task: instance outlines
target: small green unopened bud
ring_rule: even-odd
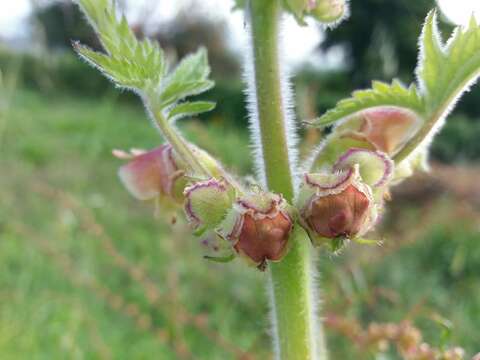
[[[278,195],[270,193],[256,193],[238,198],[232,209],[218,230],[219,234],[230,242],[237,253],[263,271],[268,261],[280,261],[288,251],[288,242],[293,226],[293,221],[289,211],[288,205],[282,197]]]
[[[232,205],[234,200],[235,193],[232,187],[223,180],[211,179],[206,181],[198,182],[186,188],[184,192],[185,198],[185,212],[190,223],[196,228],[213,229],[218,226],[225,217]]]
[[[318,21],[324,24],[331,24],[336,23],[340,21],[346,16],[348,11],[347,4],[345,0],[309,0],[309,9],[308,14],[314,18]]]

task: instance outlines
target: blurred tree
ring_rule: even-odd
[[[331,31],[327,31],[325,40],[320,46],[321,50],[325,51],[340,45],[346,49],[346,59],[352,87],[364,87],[369,85],[371,79],[389,80],[394,76],[398,76],[405,81],[411,81],[417,58],[417,39],[426,14],[435,4],[433,0],[418,0],[414,1],[396,0],[385,1],[381,0],[350,1],[352,16],[338,27]]]
[[[212,68],[214,77],[219,78],[230,78],[239,76],[240,65],[237,57],[228,48],[226,36],[226,23],[221,21],[216,21],[200,16],[193,16],[190,12],[187,14],[181,14],[173,21],[169,23],[167,27],[157,30],[152,36],[158,39],[161,44],[167,48],[174,48],[178,57],[182,57],[198,48],[199,45],[203,45],[208,49],[209,55],[209,60]]]
[[[71,47],[71,41],[74,39],[95,48],[99,48],[99,44],[95,35],[92,31],[90,26],[86,23],[83,16],[77,6],[70,2],[56,2],[46,6],[36,6],[33,16],[36,21],[42,28],[45,35],[46,45],[51,49],[63,49]]]

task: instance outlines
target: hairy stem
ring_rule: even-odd
[[[167,141],[171,144],[175,151],[180,157],[192,170],[197,175],[203,175],[209,177],[211,176],[210,172],[198,161],[197,157],[193,154],[191,149],[185,141],[168,122],[165,118],[159,106],[156,105],[154,101],[150,100],[157,98],[153,93],[142,96],[145,105],[158,128]]]
[[[283,105],[281,74],[279,64],[278,34],[279,28],[280,6],[279,0],[252,0],[250,11],[252,34],[255,85],[254,92],[256,97],[255,101],[258,120],[255,115],[253,120],[259,122],[261,152],[263,169],[269,190],[282,194],[290,203],[294,197],[293,176],[289,159],[289,152],[287,135],[286,112]],[[303,230],[297,229],[292,237],[292,249],[281,262],[272,264],[270,268],[270,293],[273,327],[272,331],[277,359],[288,360],[317,360],[326,358],[323,339],[318,331],[321,325],[315,314],[315,302],[312,265],[309,240]]]

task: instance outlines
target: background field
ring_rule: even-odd
[[[246,268],[240,261],[225,265],[203,261],[197,241],[190,236],[180,216],[174,227],[169,225],[171,217],[155,211],[153,204],[139,203],[127,194],[115,175],[121,162],[110,155],[113,148],[152,148],[162,141],[149,123],[138,100],[113,90],[68,52],[55,56],[19,55],[5,48],[0,57],[3,79],[0,115],[0,359],[270,359],[265,274]],[[319,255],[320,282],[325,286],[321,299],[333,359],[400,359],[393,345],[381,353],[361,340],[377,323],[415,324],[426,342],[439,348],[457,345],[465,348],[470,357],[480,350],[480,230],[479,141],[479,91],[470,93],[436,143],[432,174],[420,174],[395,190],[385,221],[374,238],[384,239],[383,246],[351,246],[341,256]],[[231,81],[218,74],[218,87],[209,96],[220,100],[219,108],[207,118],[189,120],[182,125],[188,138],[217,156],[240,175],[252,173],[240,81],[235,71]],[[316,114],[352,90],[347,72],[317,74],[305,68],[297,77],[298,103],[304,118]],[[321,133],[304,133],[303,151],[319,141]]]

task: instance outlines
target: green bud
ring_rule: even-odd
[[[308,14],[314,18],[318,21],[324,24],[332,24],[337,23],[343,19],[347,15],[348,11],[346,0],[309,0],[309,9]]]
[[[184,192],[185,198],[185,213],[190,223],[197,229],[215,229],[225,217],[228,211],[232,206],[235,195],[235,190],[223,180],[218,180],[213,178],[206,181],[198,182],[186,188]]]

